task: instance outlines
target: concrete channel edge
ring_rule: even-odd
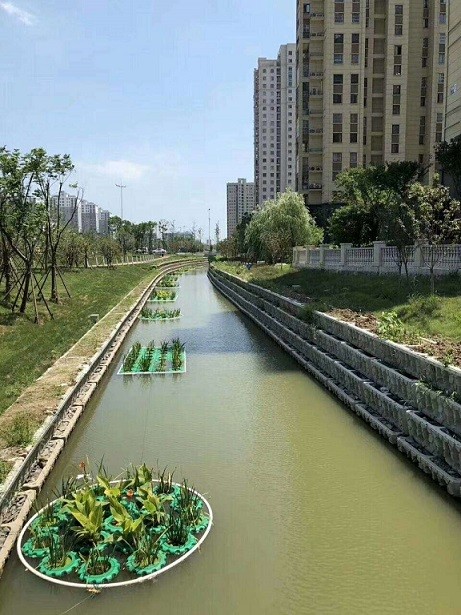
[[[353,325],[316,312],[311,324],[299,318],[305,305],[244,281],[230,274],[211,268],[208,275],[211,282],[216,288],[272,338],[329,391],[454,496],[461,497],[461,404],[456,400],[461,382],[461,371],[454,368],[446,368],[434,360],[414,352],[410,349],[386,341]]]

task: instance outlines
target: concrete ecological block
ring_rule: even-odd
[[[231,301],[257,324],[308,371],[339,399],[440,483],[453,495],[461,496],[461,436],[461,407],[448,391],[432,388],[436,383],[445,385],[453,375],[440,364],[401,346],[381,340],[375,335],[323,314],[315,313],[313,325],[298,318],[302,308],[271,292],[224,273],[211,269],[209,273],[210,281]],[[412,357],[409,368],[401,369],[408,356]],[[417,375],[429,378],[433,385],[419,379]]]

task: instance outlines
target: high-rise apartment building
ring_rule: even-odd
[[[63,190],[59,195],[55,195],[51,199],[52,204],[55,209],[55,214],[58,218],[58,207],[59,209],[59,214],[60,224],[63,226],[67,225],[75,230],[80,231],[81,229],[81,207],[76,196],[70,195]]]
[[[81,232],[86,233],[99,233],[100,209],[96,204],[84,200],[81,202],[82,216],[82,227]]]
[[[447,95],[446,116],[445,139],[449,141],[453,138],[461,134],[461,0],[452,0],[449,4],[449,20],[448,43],[447,68],[448,73],[447,78]]]
[[[234,233],[238,224],[241,222],[242,218],[245,213],[251,213],[255,207],[255,197],[254,182],[248,182],[243,178],[239,178],[237,182],[227,183],[227,237],[231,237]]]
[[[99,212],[99,234],[107,236],[109,233],[109,224],[110,212],[107,210],[100,209]]]
[[[266,200],[274,199],[279,192],[283,192],[290,187],[294,189],[296,185],[296,44],[281,45],[277,59],[258,58],[258,66],[254,72],[254,154],[255,176],[255,202],[260,207]]]
[[[447,63],[447,1],[439,0],[297,0],[297,97],[298,103],[297,190],[305,195],[306,203],[314,214],[325,204],[331,203],[335,192],[335,179],[342,170],[356,166],[382,163],[386,161],[416,160],[426,164],[434,161],[434,145],[443,138]]]

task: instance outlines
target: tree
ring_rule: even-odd
[[[216,249],[218,245],[220,240],[220,229],[219,222],[217,222],[215,227],[215,231],[216,247]]]
[[[34,182],[36,178],[36,169],[33,153],[22,155],[18,150],[10,151],[5,148],[0,148],[0,232],[10,252],[10,264],[16,258],[21,269],[18,273],[14,284],[10,284],[9,294],[5,299],[9,299],[13,291],[17,286],[17,293],[11,305],[14,311],[19,300],[19,313],[25,313],[28,301],[32,296],[35,312],[35,322],[39,320],[36,298],[36,289],[43,299],[50,314],[48,306],[42,295],[34,270],[39,247],[46,224],[46,213],[44,205],[34,194]]]
[[[112,238],[102,238],[99,243],[100,252],[105,260],[108,267],[112,267],[114,259],[120,254],[120,244]]]
[[[323,232],[316,225],[305,206],[303,196],[289,190],[277,197],[276,201],[268,201],[262,210],[254,215],[246,230],[245,239],[249,252],[254,259],[260,257],[272,263],[292,258],[292,248],[300,245],[317,244],[323,239]]]
[[[410,188],[409,195],[415,211],[415,233],[418,243],[429,245],[432,249],[428,251],[429,265],[431,280],[431,292],[434,293],[435,285],[434,267],[446,252],[443,246],[449,243],[461,241],[461,206],[460,202],[450,197],[449,189],[440,183],[440,177],[436,174],[431,185],[427,186],[417,183]]]
[[[221,240],[217,246],[217,252],[221,254],[224,258],[231,259],[235,259],[238,253],[237,248],[237,238],[235,233],[232,237],[225,239]]]
[[[83,197],[83,193],[78,191],[70,217],[64,221],[62,217],[60,199],[64,186],[68,181],[74,167],[69,155],[48,155],[44,149],[36,148],[31,151],[30,162],[34,175],[34,181],[36,185],[34,196],[43,202],[46,216],[45,274],[42,283],[42,288],[50,273],[51,281],[51,289],[50,300],[59,303],[58,278],[59,276],[69,296],[69,292],[59,271],[57,261],[59,246],[65,231],[76,214],[79,202]],[[77,185],[70,186],[77,189]]]
[[[449,142],[445,141],[440,143],[436,146],[435,156],[437,161],[441,166],[443,170],[452,180],[457,199],[461,199],[461,135],[458,135]]]
[[[366,245],[375,240],[376,236],[376,221],[371,211],[364,204],[352,204],[341,207],[335,211],[329,220],[329,231],[334,244],[338,245],[341,243],[351,243],[357,246]]]

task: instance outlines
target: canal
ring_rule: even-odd
[[[211,287],[204,271],[182,275],[178,302],[183,318],[169,323],[138,323],[124,343],[127,349],[134,340],[158,342],[178,336],[187,344],[187,371],[186,375],[127,379],[117,375],[118,361],[82,418],[47,483],[48,493],[85,458],[104,463],[113,474],[132,462],[176,468],[176,479],[186,477],[211,501],[216,523],[201,551],[154,582],[122,590],[109,590],[95,597],[81,591],[53,586],[24,571],[15,555],[10,560],[0,582],[0,615],[79,615],[136,615],[144,613],[203,615],[287,615],[327,613],[419,613],[459,613],[461,609],[461,507],[312,380],[298,365]]]

